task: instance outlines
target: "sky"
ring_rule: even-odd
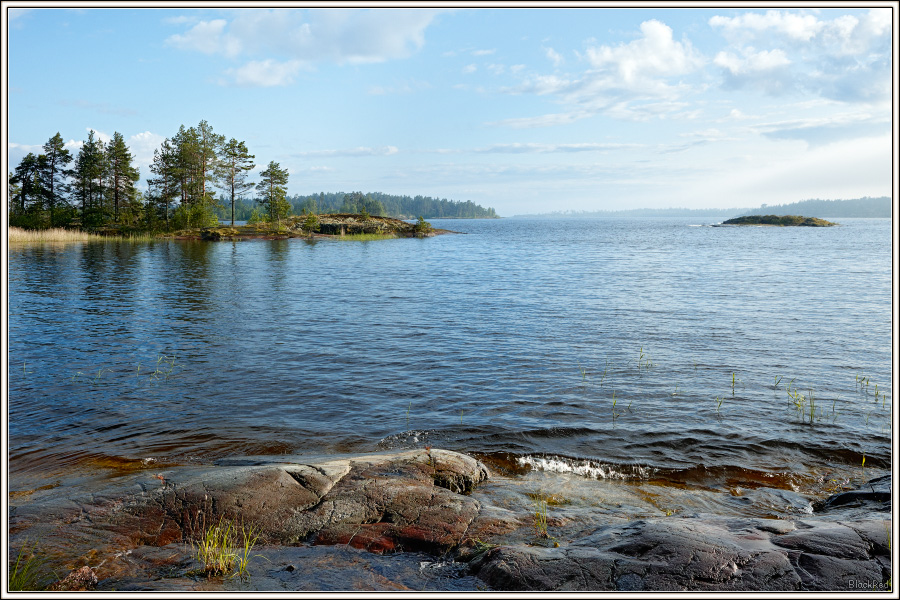
[[[836,199],[892,195],[895,123],[892,3],[871,3],[866,9],[748,9],[721,3],[720,8],[476,8],[457,6],[410,9],[206,8],[39,8],[34,4],[4,2],[7,173],[59,131],[74,154],[92,129],[103,139],[123,134],[145,179],[155,150],[164,139],[205,119],[217,133],[246,143],[260,170],[273,160],[289,170],[289,194],[353,191],[432,196],[493,206],[501,216],[555,211],[753,207],[817,198]]]

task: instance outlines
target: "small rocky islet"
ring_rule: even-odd
[[[836,226],[837,224],[820,218],[791,215],[786,216],[768,215],[753,215],[751,216],[743,216],[730,219],[723,222],[722,225],[746,226],[750,225],[761,226],[775,226],[826,227]]]
[[[390,217],[348,213],[315,215],[314,225],[310,226],[307,215],[297,215],[288,217],[276,223],[271,222],[251,223],[236,226],[226,225],[189,229],[176,232],[168,236],[176,239],[213,241],[228,240],[235,241],[255,239],[322,238],[332,238],[348,236],[371,235],[404,238],[427,237],[456,232],[435,228],[421,218],[417,223]]]
[[[428,447],[406,451],[300,459],[234,459],[212,467],[189,467],[134,473],[110,481],[105,489],[78,493],[58,489],[19,496],[10,508],[11,554],[39,539],[60,578],[50,589],[140,591],[239,589],[242,579],[206,576],[195,552],[197,541],[211,525],[225,521],[252,529],[257,538],[251,556],[262,556],[250,567],[252,589],[308,590],[327,587],[318,568],[345,568],[328,589],[417,589],[385,575],[371,579],[371,562],[382,556],[439,557],[433,565],[455,569],[452,580],[468,590],[519,591],[887,591],[891,577],[891,476],[879,477],[853,490],[834,494],[789,517],[770,518],[691,514],[629,519],[595,515],[575,520],[552,517],[546,521],[554,537],[535,534],[535,512],[478,491],[488,485],[516,487],[518,483],[472,456]]]

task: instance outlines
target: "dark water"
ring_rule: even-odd
[[[13,478],[82,471],[138,469],[149,465],[198,463],[240,455],[371,451],[428,445],[478,454],[514,466],[578,471],[588,476],[728,479],[735,474],[788,478],[860,467],[890,467],[892,382],[891,311],[891,221],[847,218],[836,228],[701,227],[698,219],[437,221],[436,225],[468,234],[372,242],[304,241],[101,243],[9,247],[9,460]]]

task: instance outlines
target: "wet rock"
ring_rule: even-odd
[[[60,581],[52,585],[47,589],[50,591],[86,591],[93,590],[98,583],[98,579],[94,571],[88,566],[84,566],[79,569],[73,571]]]
[[[177,539],[194,537],[221,519],[235,520],[254,527],[265,543],[294,544],[309,541],[321,544],[345,544],[379,553],[405,550],[444,551],[463,542],[470,525],[481,510],[481,503],[466,495],[489,474],[483,464],[467,456],[443,450],[417,450],[391,455],[376,455],[324,461],[316,464],[272,464],[232,467],[204,472],[185,481],[175,481],[134,502],[125,512],[142,524],[136,530],[153,533],[138,540],[142,543],[164,544]]]
[[[814,511],[823,512],[843,507],[857,508],[862,507],[869,507],[878,510],[890,510],[892,483],[891,474],[871,480],[857,489],[832,495],[823,502],[814,505]]]
[[[703,591],[848,590],[857,581],[886,581],[890,576],[886,531],[880,533],[877,522],[856,523],[855,527],[828,522],[801,520],[792,528],[759,527],[763,521],[707,517],[637,521],[624,525],[606,527],[561,548],[537,548],[524,545],[494,548],[473,559],[470,565],[477,576],[495,589],[530,591],[579,591],[628,590],[667,591],[684,590]]]

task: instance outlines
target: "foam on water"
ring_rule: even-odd
[[[546,457],[525,456],[515,459],[520,466],[527,466],[537,470],[560,473],[570,473],[588,478],[599,479],[619,479],[623,480],[640,479],[646,479],[650,473],[650,468],[637,465],[633,465],[626,467],[617,467],[588,460],[580,461],[557,457]]]

